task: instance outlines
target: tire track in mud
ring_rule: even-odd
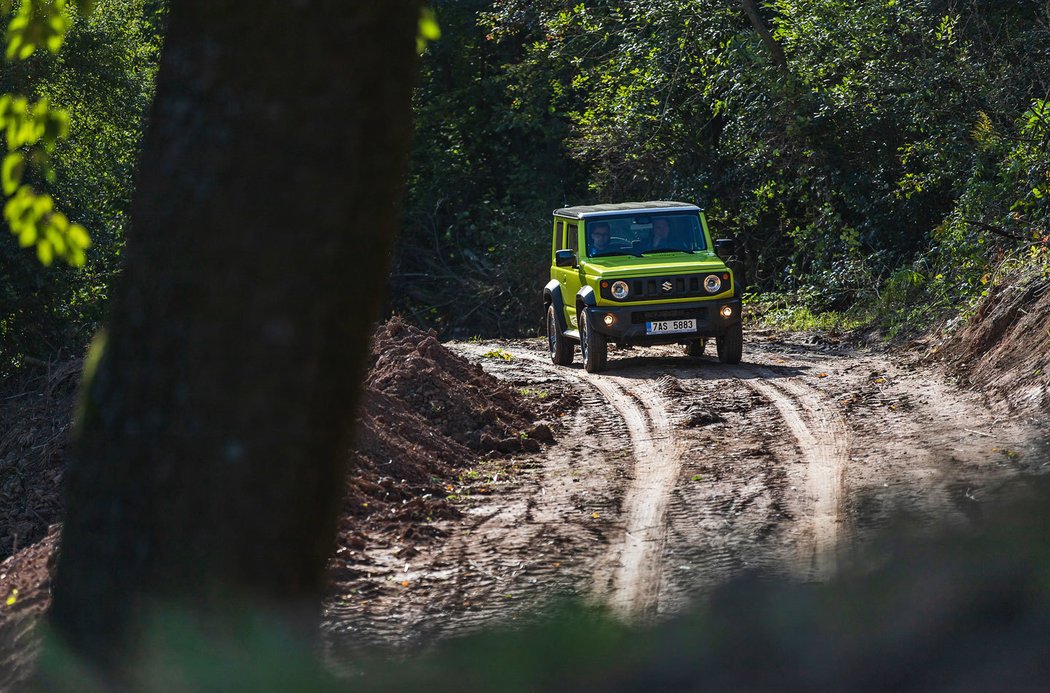
[[[633,389],[626,389],[616,376],[596,376],[588,379],[623,417],[632,443],[634,461],[633,476],[624,500],[624,535],[622,541],[613,547],[610,556],[611,572],[606,600],[614,611],[622,616],[635,619],[650,619],[656,614],[659,600],[663,553],[667,530],[666,513],[668,502],[681,468],[681,454],[664,398],[648,384],[633,383]]]
[[[759,367],[750,370],[762,378],[746,381],[750,387],[771,401],[796,440],[806,463],[806,491],[812,505],[809,530],[805,536],[805,544],[799,548],[799,556],[806,578],[825,581],[835,573],[844,520],[845,481],[850,445],[849,429],[841,413],[816,390],[792,378],[778,378],[766,369]]]
[[[565,370],[565,374],[583,386],[597,392],[618,413],[630,440],[633,462],[630,482],[622,506],[623,537],[612,538],[607,559],[599,564],[594,578],[596,599],[607,604],[620,616],[634,620],[647,620],[655,617],[659,603],[663,552],[667,532],[666,509],[681,468],[682,454],[666,400],[653,383],[645,381],[627,381],[612,374],[589,375],[577,370]],[[546,354],[516,351],[513,355],[526,360],[550,364]],[[603,427],[602,434],[613,435],[620,432]]]

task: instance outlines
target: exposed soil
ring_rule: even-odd
[[[564,595],[582,597],[635,621],[663,620],[737,575],[754,572],[819,582],[833,576],[860,546],[905,514],[919,527],[972,524],[1014,479],[1046,470],[1046,438],[1035,409],[1020,413],[989,405],[987,398],[956,386],[921,361],[922,354],[859,351],[827,339],[761,332],[748,333],[745,364],[725,367],[710,356],[688,359],[677,346],[612,351],[608,372],[587,375],[580,367],[552,368],[542,339],[449,344],[516,389],[567,388],[579,393],[580,409],[565,417],[562,442],[543,453],[522,457],[510,468],[482,464],[475,469],[489,481],[482,487],[456,486],[457,502],[464,516],[436,524],[448,538],[425,546],[386,545],[355,565],[362,577],[344,583],[341,595],[328,601],[326,621],[332,660],[346,663],[369,647],[416,649],[493,624],[525,621]],[[509,360],[484,357],[496,349],[514,356]]]
[[[1050,408],[1050,289],[1050,278],[1035,274],[1022,283],[993,284],[976,314],[958,333],[949,338],[937,352],[949,363],[952,370],[963,383],[990,394],[993,399],[1012,409]]]
[[[66,441],[72,422],[76,388],[81,371],[79,359],[27,366],[22,374],[4,385],[0,393],[0,559],[6,558],[19,549],[34,544],[46,535],[51,524],[59,521],[62,506],[60,496]]]
[[[726,367],[710,355],[689,359],[679,347],[612,350],[607,372],[588,375],[580,366],[552,367],[541,339],[440,344],[435,337],[395,320],[376,333],[359,438],[325,606],[326,653],[335,668],[349,671],[366,649],[412,651],[492,625],[527,622],[562,596],[582,598],[634,622],[664,621],[736,576],[752,572],[820,582],[836,574],[873,537],[904,514],[921,527],[976,523],[1012,481],[1046,471],[1048,456],[1041,414],[1047,400],[1028,395],[1021,405],[1002,404],[1009,392],[991,387],[988,395],[961,387],[914,351],[864,351],[822,337],[751,331],[746,336],[745,363]],[[54,531],[47,539],[5,561],[0,588],[17,597],[0,618],[0,638],[27,662],[28,627],[47,603],[47,562],[58,540]],[[55,450],[34,484],[54,486],[61,469],[61,449]],[[68,422],[73,379],[51,389],[67,398],[53,421]],[[57,511],[57,500],[39,518],[45,531]],[[956,373],[981,374],[952,361]],[[988,361],[989,374],[1006,362]],[[992,338],[986,351],[1005,348]]]

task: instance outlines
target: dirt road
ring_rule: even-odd
[[[487,625],[520,622],[560,596],[582,597],[635,621],[669,617],[730,578],[748,571],[823,581],[860,545],[903,515],[919,526],[974,521],[1003,484],[1029,472],[1040,473],[1047,457],[1036,422],[1006,414],[908,358],[780,337],[771,333],[751,333],[741,366],[721,366],[714,357],[686,358],[677,346],[611,351],[609,369],[601,374],[551,366],[541,339],[447,345],[533,398],[555,391],[575,391],[582,405],[561,422],[560,442],[534,457],[487,461],[461,479],[457,489],[466,519],[443,523],[444,537],[425,544],[374,546],[347,563],[351,576],[326,606],[327,638],[335,654],[370,646],[419,647]],[[485,357],[498,349],[510,359]]]

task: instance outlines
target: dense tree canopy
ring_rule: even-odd
[[[1005,258],[1043,261],[1050,218],[1047,139],[1050,132],[1050,11],[1045,0],[999,1],[776,0],[762,3],[691,0],[568,3],[550,0],[439,0],[432,5],[443,35],[423,53],[423,78],[414,95],[416,131],[389,308],[457,336],[532,331],[539,325],[536,294],[545,277],[550,210],[566,204],[650,198],[689,199],[705,206],[717,234],[737,237],[752,289],[814,311],[847,311],[893,328],[920,327],[931,317],[970,304]],[[58,56],[38,55],[4,69],[3,86],[49,100],[70,113],[69,136],[56,145],[53,181],[44,185],[69,218],[86,226],[94,242],[83,269],[53,266],[45,271],[11,233],[0,236],[0,371],[64,349],[80,350],[99,323],[123,247],[136,155],[160,49],[167,3],[162,0],[102,0],[89,19],[73,12],[68,37]]]
[[[946,307],[977,290],[990,262],[1017,243],[989,233],[989,227],[1030,240],[1047,234],[1047,69],[1050,65],[1050,10],[1045,2],[860,2],[779,0],[760,4],[755,23],[737,3],[702,0],[568,3],[505,1],[436,4],[446,37],[428,52],[426,81],[418,96],[415,165],[401,255],[402,307],[449,329],[532,328],[537,277],[543,275],[549,209],[563,204],[650,198],[693,199],[706,206],[719,232],[738,236],[755,289],[792,292],[819,311],[873,304],[887,288],[895,300],[880,307],[889,312],[916,287]],[[439,303],[420,301],[439,285]],[[764,28],[776,52],[755,28]]]

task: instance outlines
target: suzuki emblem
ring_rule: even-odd
[[[665,292],[669,292],[672,290],[673,286],[671,282],[669,281],[665,281],[662,285],[662,290]]]

